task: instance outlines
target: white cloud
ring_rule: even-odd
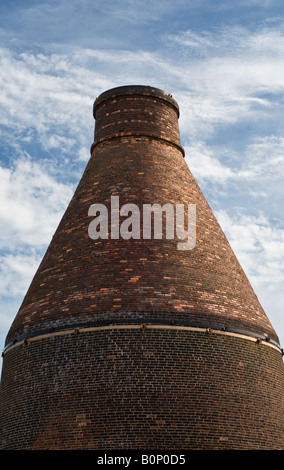
[[[5,229],[0,232],[0,248],[16,249],[22,245],[27,245],[35,247],[42,247],[47,243],[58,223],[63,212],[72,196],[74,188],[72,186],[57,182],[55,178],[47,173],[47,168],[34,162],[27,158],[17,159],[13,168],[0,167],[0,197],[1,201],[0,210],[0,225]]]
[[[266,116],[275,117],[283,111],[284,78],[284,66],[282,58],[284,49],[283,27],[280,23],[262,27],[254,31],[238,27],[227,27],[197,33],[191,30],[179,34],[166,36],[164,42],[165,49],[147,51],[113,50],[70,48],[65,52],[54,52],[35,54],[26,52],[17,55],[6,49],[1,49],[0,85],[5,91],[0,97],[0,103],[6,111],[0,117],[0,122],[7,126],[15,126],[21,129],[34,128],[41,139],[48,145],[47,133],[52,129],[54,137],[59,144],[61,136],[60,130],[64,128],[65,138],[81,139],[79,130],[84,130],[84,136],[90,127],[90,112],[94,98],[101,92],[113,86],[132,83],[149,84],[160,87],[173,94],[181,106],[180,130],[188,139],[214,132],[217,126],[233,125],[246,119],[258,121]]]
[[[58,182],[53,175],[48,172],[49,167],[41,162],[41,166],[26,156],[16,160],[13,168],[0,167],[0,224],[1,228],[0,235],[0,338],[4,345],[4,337],[13,318],[40,262],[47,246],[74,192],[74,186]]]
[[[267,24],[261,24],[253,29],[238,25],[234,25],[217,27],[199,32],[190,29],[177,34],[170,35],[170,39],[175,41],[182,46],[197,53],[207,56],[211,59],[225,56],[238,58],[248,56],[254,54],[255,62],[261,58],[269,58],[268,55],[272,56],[276,56],[284,51],[284,40],[283,36],[284,30],[282,19],[275,19],[274,23],[268,20]]]
[[[1,257],[0,278],[1,290],[0,297],[6,297],[8,296],[15,297],[24,295],[32,278],[34,275],[41,260],[39,256],[30,253],[28,254],[8,254]]]
[[[184,148],[187,161],[190,169],[194,175],[198,180],[203,180],[218,181],[219,183],[226,182],[230,178],[234,178],[234,171],[230,167],[223,164],[218,160],[218,156],[214,150],[201,141],[197,141],[192,143],[191,145],[186,145]]]
[[[260,27],[254,31],[241,27],[226,27],[197,33],[191,30],[174,35],[169,35],[169,41],[176,44],[179,52],[172,48],[178,58],[175,63],[178,82],[176,86],[176,95],[181,104],[181,129],[183,133],[187,132],[188,139],[192,138],[197,139],[198,135],[211,134],[221,125],[226,126],[241,123],[246,119],[249,125],[256,125],[264,119],[276,119],[283,115],[284,75],[284,64],[282,59],[284,48],[284,27],[282,23],[278,23]]]
[[[266,178],[272,178],[275,180],[284,177],[284,137],[268,136],[254,138],[247,149],[246,155],[247,157],[247,163],[243,165],[245,175],[247,173],[250,177],[259,178],[259,177]]]
[[[282,346],[284,343],[284,315],[283,311],[284,299],[284,228],[276,226],[263,215],[257,217],[238,214],[231,216],[225,211],[219,211],[215,214],[233,249],[251,283],[278,335]]]
[[[200,140],[194,141],[190,144],[184,147],[187,161],[190,168],[196,178],[200,181],[205,181],[215,184],[227,184],[227,188],[234,182],[246,183],[244,182],[257,183],[257,187],[251,187],[248,191],[255,197],[262,195],[263,197],[272,196],[275,190],[279,190],[277,181],[284,185],[284,137],[268,136],[262,137],[254,137],[240,155],[235,151],[223,145],[210,146]]]
[[[85,144],[86,135],[90,137],[93,126],[91,121],[92,117],[93,94],[98,90],[98,83],[108,85],[108,79],[103,80],[98,73],[85,69],[72,63],[71,58],[65,55],[51,54],[45,55],[41,54],[23,53],[18,55],[6,49],[1,48],[0,53],[1,66],[0,71],[0,86],[5,92],[0,94],[0,105],[4,111],[0,116],[0,125],[10,128],[13,136],[18,140],[30,136],[30,140],[37,141],[46,149],[60,148],[63,152],[67,152],[76,141]]]
[[[90,148],[87,147],[83,147],[79,149],[78,153],[78,157],[80,161],[82,161],[87,162],[90,158]]]
[[[245,264],[247,269],[252,277],[255,273],[255,267],[257,267],[257,278],[258,282],[266,282],[274,277],[278,284],[284,283],[284,266],[282,262],[284,255],[284,229],[273,224],[263,215],[255,216],[238,214],[233,217],[224,211],[218,211],[216,215],[221,225],[231,242],[233,247],[239,254]],[[261,259],[261,265],[259,265],[259,259]]]

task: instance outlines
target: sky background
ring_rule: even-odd
[[[180,107],[180,132],[187,162],[245,271],[283,346],[284,342],[284,128],[284,2],[277,0],[174,0],[109,0],[48,0],[0,0],[0,300],[0,346],[2,350],[9,329],[38,266],[79,181],[89,158],[94,129],[92,106],[96,97],[109,88],[131,84],[148,85],[162,89],[173,95]]]

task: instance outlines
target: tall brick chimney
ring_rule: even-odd
[[[161,90],[147,86],[125,86],[109,90],[99,96],[94,103],[95,137],[89,162],[73,197],[53,237],[8,333],[4,350],[1,388],[0,435],[1,449],[255,449],[284,449],[284,366],[278,338],[232,250],[185,161],[178,128],[179,107],[173,98]],[[135,205],[141,213],[145,204],[189,205],[196,208],[196,239],[190,249],[178,249],[178,237],[169,238],[165,236],[145,238],[141,227],[135,238],[120,237],[119,228],[129,214],[117,212],[125,203]],[[108,220],[108,230],[101,239],[90,235],[91,224],[97,213],[89,209],[93,204],[102,204],[110,215],[113,202],[120,205]]]

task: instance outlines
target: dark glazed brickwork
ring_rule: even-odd
[[[121,330],[105,331],[75,334],[44,339],[8,351],[5,358],[8,365],[4,367],[2,391],[2,410],[0,416],[2,431],[1,448],[13,449],[208,449],[284,449],[283,393],[284,380],[282,355],[270,347],[246,340],[220,335],[195,332],[164,330]]]
[[[3,448],[227,448],[284,448],[283,362],[280,351],[248,340],[219,334],[207,335],[203,333],[167,330],[111,330],[41,339],[25,345],[17,344],[21,339],[42,333],[89,325],[156,323],[162,325],[186,325],[241,331],[278,343],[278,337],[186,163],[179,138],[178,122],[179,110],[175,101],[162,91],[148,87],[129,86],[107,91],[94,102],[94,114],[96,118],[95,138],[90,159],[75,193],[55,233],[7,335],[0,397]],[[110,208],[111,196],[119,196],[121,205],[134,202],[141,210],[144,203],[196,204],[197,243],[193,250],[181,251],[177,249],[177,240],[109,239],[92,240],[88,234],[88,226],[94,217],[87,217],[90,204],[101,203]],[[14,341],[17,347],[9,349]]]

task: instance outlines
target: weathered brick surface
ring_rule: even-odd
[[[281,354],[270,347],[246,340],[222,335],[195,332],[166,330],[126,330],[122,329],[74,334],[43,339],[8,351],[5,360],[1,395],[2,401],[0,420],[2,431],[1,448],[14,449],[223,449],[284,449],[284,400],[283,389],[284,385],[283,364]]]
[[[239,331],[268,338],[277,343],[278,337],[186,163],[179,139],[178,122],[179,109],[174,100],[163,92],[147,87],[127,87],[107,92],[96,100],[94,110],[96,125],[92,154],[82,178],[31,284],[7,336],[6,344],[41,333],[89,325],[152,323],[168,325],[188,325]],[[116,330],[79,336],[60,336],[7,350],[4,359],[1,397],[4,447],[17,447],[25,445],[29,447],[110,447],[133,448],[141,446],[177,446],[215,448],[283,447],[283,375],[283,362],[279,351],[248,341],[220,335],[207,337],[202,334],[149,331],[142,337],[134,330]],[[90,239],[87,229],[93,217],[88,217],[89,205],[100,202],[110,208],[111,196],[120,196],[120,205],[132,202],[141,208],[144,203],[196,204],[197,240],[194,250],[183,251],[177,250],[177,240],[133,239]],[[11,402],[9,410],[6,404],[10,396]]]
[[[96,128],[96,140],[92,156],[74,196],[56,232],[8,335],[7,342],[35,330],[88,321],[105,321],[125,318],[188,322],[208,326],[236,328],[267,335],[277,342],[277,336],[260,304],[222,231],[178,148],[158,139],[169,128],[173,129],[169,134],[173,143],[178,144],[178,112],[171,102],[154,99],[155,95],[143,97],[134,93],[132,99],[127,95],[99,102],[95,115],[100,115]],[[197,246],[191,251],[181,251],[177,249],[177,240],[133,240],[112,240],[91,240],[88,235],[88,226],[93,218],[88,217],[89,206],[94,203],[102,203],[110,207],[111,196],[120,196],[120,204],[133,203],[142,208],[143,203],[196,204],[197,222]],[[120,135],[114,139],[110,139],[108,128],[102,128],[102,122],[110,122],[112,131],[122,128],[116,120],[119,113],[111,113],[118,107],[134,118],[124,123],[126,136]],[[133,136],[132,120],[139,128],[141,134],[149,132],[147,117],[151,110],[155,137]],[[159,124],[162,114],[163,118],[159,134]]]
[[[140,94],[134,94],[132,89],[122,87],[113,94],[108,92],[103,93],[94,103],[94,117],[96,120],[95,137],[95,141],[104,140],[122,135],[151,136],[160,138],[180,146],[180,140],[178,124],[179,108],[176,102],[168,95],[163,92],[146,88],[138,89]]]

